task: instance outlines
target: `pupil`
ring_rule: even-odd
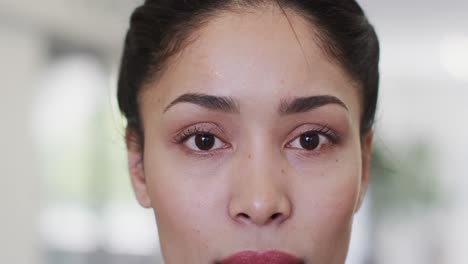
[[[207,134],[198,134],[200,135],[196,135],[195,140],[196,146],[201,150],[209,150],[214,146],[215,140],[213,135]]]
[[[316,148],[319,144],[319,135],[316,133],[307,133],[300,136],[300,143],[303,148],[307,150],[312,150]]]

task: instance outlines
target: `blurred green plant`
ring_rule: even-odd
[[[418,139],[390,150],[383,145],[378,144],[374,147],[371,169],[370,187],[373,213],[378,217],[390,213],[397,211],[404,211],[416,208],[426,209],[432,206],[441,199],[440,189],[437,181],[435,164],[432,153],[430,141],[426,141]]]
[[[364,262],[366,264],[374,264],[378,263],[376,249],[379,243],[378,232],[380,228],[380,224],[386,220],[388,216],[403,215],[416,211],[420,212],[431,208],[441,201],[441,191],[438,184],[433,152],[430,142],[422,139],[413,139],[408,143],[393,145],[391,149],[386,146],[377,142],[374,146],[371,168],[371,174],[368,198],[371,204],[371,218],[368,226],[369,236],[369,254]]]

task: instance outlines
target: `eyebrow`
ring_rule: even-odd
[[[178,97],[165,107],[163,113],[167,112],[171,107],[179,103],[190,103],[195,104],[210,110],[219,111],[227,113],[239,113],[240,111],[239,107],[234,98],[222,96],[216,96],[198,93],[187,93]],[[341,100],[334,96],[328,95],[318,95],[320,96],[298,97],[291,99],[282,99],[278,111],[281,116],[288,115],[310,111],[312,110],[328,104],[335,104],[344,108],[348,111],[347,107]]]
[[[188,93],[182,95],[178,97],[173,101],[164,109],[163,113],[167,112],[168,109],[175,105],[179,103],[192,103],[211,110],[224,112],[229,113],[239,113],[240,111],[238,105],[235,100],[229,97],[221,96],[216,96],[204,94],[196,93]]]
[[[287,115],[306,112],[320,107],[329,104],[335,104],[340,106],[344,108],[349,111],[347,107],[341,100],[334,96],[326,95],[318,95],[320,96],[298,97],[292,99],[282,100],[280,104],[279,111],[279,115]]]

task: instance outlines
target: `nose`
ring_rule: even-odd
[[[291,216],[292,205],[284,182],[286,176],[279,167],[279,174],[271,161],[267,164],[252,159],[247,161],[254,166],[238,166],[237,172],[238,180],[233,189],[229,204],[229,213],[231,218],[236,222],[246,225],[252,224],[258,226],[281,224]]]

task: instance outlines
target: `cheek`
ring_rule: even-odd
[[[290,163],[293,167],[293,171],[297,174],[294,178],[297,180],[298,195],[302,196],[296,198],[299,204],[306,200],[306,204],[312,205],[326,215],[335,214],[341,218],[353,214],[358,198],[362,174],[362,167],[361,150],[359,140],[350,140],[346,143],[320,155],[311,159],[303,158],[292,158]]]
[[[322,162],[321,165],[305,168],[299,171],[298,181],[295,185],[294,198],[299,221],[304,230],[308,230],[309,234],[310,242],[318,251],[325,256],[330,256],[334,253],[330,251],[340,252],[344,252],[347,248],[354,211],[358,198],[361,174],[360,151],[350,156],[349,153],[343,157],[349,158]]]
[[[359,176],[357,172],[351,173],[350,171],[346,171],[347,175],[339,180],[337,179],[321,180],[313,181],[312,184],[308,190],[302,190],[305,196],[300,201],[309,201],[308,205],[310,206],[308,211],[312,219],[316,220],[320,226],[341,227],[348,227],[347,223],[351,221],[358,196]]]
[[[295,199],[297,205],[303,207],[303,212],[307,212],[307,219],[310,219],[311,224],[315,223],[321,226],[328,226],[333,227],[348,226],[346,223],[351,221],[358,196],[359,177],[357,171],[352,176],[344,177],[340,180],[334,179],[323,179],[311,180],[306,183],[303,182],[301,186],[296,188],[298,191]],[[347,174],[351,174],[348,170]]]
[[[147,178],[148,190],[157,221],[161,245],[167,263],[187,263],[194,260],[176,259],[186,256],[196,256],[202,259],[201,252],[208,252],[209,235],[206,231],[216,226],[215,220],[220,218],[213,214],[224,212],[219,208],[223,202],[223,193],[227,192],[212,175],[217,168],[205,166],[187,161],[180,158],[175,158],[166,152],[148,151],[145,155],[145,174]]]

